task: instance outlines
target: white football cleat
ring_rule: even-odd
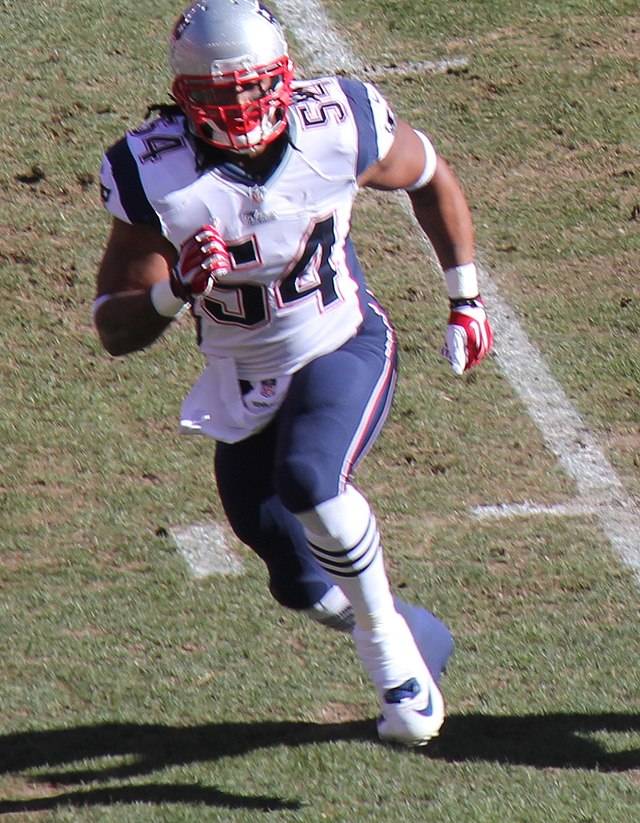
[[[433,679],[429,676],[430,683],[421,686],[416,678],[411,678],[401,685],[386,691],[381,702],[382,713],[377,722],[377,728],[380,739],[386,742],[397,743],[408,746],[424,746],[433,738],[437,736],[444,722],[445,717],[444,702],[440,691]]]
[[[405,620],[414,639],[418,649],[434,680],[439,683],[454,649],[454,642],[449,628],[424,607],[411,605],[397,597],[394,600],[396,610]],[[303,612],[313,620],[327,627],[343,632],[352,632],[355,627],[355,619],[351,605],[339,587],[334,584],[318,602]]]
[[[405,619],[395,611],[384,620],[384,625],[370,631],[362,630],[356,625],[353,635],[357,651],[366,670],[377,687],[380,697],[381,715],[377,723],[380,740],[412,746],[424,745],[439,733],[445,717],[444,701],[437,685],[422,657]]]

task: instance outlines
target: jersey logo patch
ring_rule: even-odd
[[[242,222],[246,225],[251,226],[268,222],[276,219],[276,215],[275,212],[269,211],[263,211],[258,210],[250,212],[241,215]]]

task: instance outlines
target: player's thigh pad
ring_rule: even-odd
[[[293,512],[305,511],[342,493],[356,464],[371,446],[387,415],[395,382],[395,353],[383,345],[373,346],[357,337],[338,350],[313,361],[294,376],[288,395],[278,417],[274,480],[277,492],[286,507]]]

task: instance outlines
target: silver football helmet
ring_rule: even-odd
[[[170,41],[170,61],[175,77],[173,87],[174,97],[185,113],[195,134],[216,147],[242,153],[250,153],[277,138],[286,128],[288,110],[292,95],[293,67],[281,27],[270,12],[257,0],[200,0],[185,10],[175,25]]]

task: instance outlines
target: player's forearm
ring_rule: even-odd
[[[464,219],[464,215],[453,213],[447,214],[436,208],[416,208],[415,212],[419,223],[432,244],[437,257],[443,269],[462,264],[473,262],[475,258],[475,252],[474,233],[469,222]]]
[[[174,318],[160,315],[152,303],[149,289],[105,295],[97,298],[94,310],[94,322],[103,346],[112,356],[122,356],[147,347],[157,340]]]
[[[475,235],[470,211],[465,197],[456,180],[440,158],[438,169],[432,181],[428,186],[410,193],[413,209],[419,224],[431,242],[440,263],[444,269],[461,264],[473,262],[475,255]]]

